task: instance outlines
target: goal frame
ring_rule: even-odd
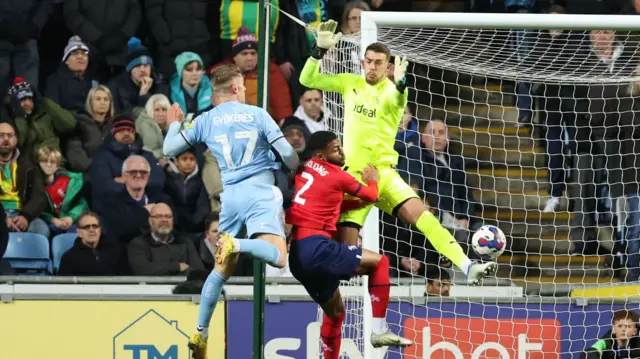
[[[377,41],[378,27],[431,28],[474,29],[501,29],[524,30],[561,29],[568,30],[610,30],[625,31],[640,30],[640,25],[637,15],[581,15],[565,14],[497,13],[463,13],[441,12],[381,12],[363,11],[361,15],[360,46],[360,58],[364,59],[364,53],[367,46]],[[363,248],[379,253],[379,209],[373,206],[364,224],[362,244]],[[368,339],[371,335],[372,311],[370,301],[365,299],[363,305],[364,359],[380,359],[384,357],[386,351],[373,348]],[[369,298],[368,285],[368,277],[364,275],[362,292],[363,298]]]

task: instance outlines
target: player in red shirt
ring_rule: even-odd
[[[320,305],[324,312],[321,334],[325,359],[338,359],[340,355],[341,329],[345,314],[345,308],[339,290],[340,280],[347,280],[356,275],[368,275],[373,317],[373,321],[381,321],[385,324],[374,323],[373,328],[385,328],[380,332],[374,331],[371,336],[371,344],[375,347],[389,346],[404,347],[413,344],[410,340],[394,334],[386,325],[386,312],[390,293],[389,261],[386,256],[364,249],[358,246],[339,243],[332,240],[336,232],[336,224],[342,211],[354,209],[366,203],[374,202],[378,199],[377,170],[371,166],[365,169],[362,177],[367,183],[366,187],[351,175],[341,169],[345,162],[345,156],[335,134],[327,131],[318,131],[311,136],[306,146],[312,157],[299,170],[295,178],[295,194],[292,206],[287,213],[287,223],[293,226],[292,231],[293,238],[289,256],[290,269],[295,278],[302,284],[313,299]],[[360,199],[343,201],[344,193]]]

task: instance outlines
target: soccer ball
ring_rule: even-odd
[[[482,258],[487,258],[495,259],[503,253],[506,247],[506,239],[502,230],[495,226],[491,225],[484,225],[475,232],[472,238],[472,247],[475,253]]]

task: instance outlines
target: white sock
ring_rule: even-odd
[[[208,327],[197,327],[197,331],[198,331],[202,338],[206,340],[208,337]]]
[[[234,246],[236,251],[239,252],[240,252],[240,241],[236,238],[231,239],[233,240]]]
[[[472,264],[473,264],[471,260],[467,258],[468,259],[463,260],[463,261],[460,268],[464,273],[467,277],[469,274],[469,270]]]
[[[377,335],[383,334],[387,332],[388,330],[387,321],[386,323],[386,318],[374,318],[376,317],[372,318],[372,332]]]

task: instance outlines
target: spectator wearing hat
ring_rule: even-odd
[[[106,79],[126,65],[127,51],[127,41],[136,34],[142,18],[140,2],[136,0],[65,0],[63,7],[64,19],[69,30],[91,44],[96,50],[94,59],[99,60],[101,69]]]
[[[211,96],[212,98],[212,89],[211,82],[208,77],[204,74],[204,62],[198,54],[191,52],[184,52],[175,58],[175,67],[177,71],[172,77],[170,83],[170,97],[172,103],[178,103],[188,119],[189,117],[194,118],[201,113],[212,108]]]
[[[145,0],[144,5],[151,32],[157,42],[158,56],[158,70],[167,78],[171,78],[176,70],[174,58],[184,52],[192,52],[198,55],[204,63],[203,68],[209,67],[212,63],[211,51],[210,46],[210,35],[208,27],[208,9],[211,2],[206,0],[193,0],[189,1],[177,0]],[[177,74],[182,73],[182,68],[178,68]]]
[[[234,63],[239,67],[244,76],[246,91],[246,104],[258,105],[257,101],[258,95],[258,53],[257,55],[258,43],[256,37],[245,27],[241,27],[238,31],[238,36],[233,43],[232,52],[232,58],[226,60],[222,63],[216,65],[212,69],[220,65]],[[275,120],[280,122],[287,117],[293,114],[292,102],[289,87],[282,71],[274,61],[270,61],[269,88],[269,106],[268,111]]]
[[[118,115],[114,118],[111,133],[106,139],[100,150],[94,155],[90,172],[90,180],[92,184],[92,207],[95,212],[102,214],[103,204],[107,197],[117,195],[125,190],[122,168],[124,162],[130,155],[138,155],[143,157],[148,161],[150,168],[147,190],[155,192],[161,192],[165,183],[165,177],[164,173],[151,152],[143,150],[142,139],[136,133],[135,123],[130,113],[124,113]]]
[[[117,76],[110,81],[108,85],[112,93],[116,112],[132,112],[137,116],[144,108],[147,102],[152,95],[159,93],[168,94],[168,90],[163,77],[154,73],[153,60],[147,48],[136,38],[130,38],[128,45],[128,52],[126,64],[126,71]]]
[[[70,38],[68,43],[64,50],[62,61],[56,72],[51,75],[47,78],[45,91],[44,95],[66,109],[73,112],[79,112],[84,109],[87,97],[92,86],[99,84],[86,74],[89,66],[89,57],[90,51],[88,46],[83,42],[79,36],[74,36]]]
[[[25,78],[32,84],[38,85],[39,55],[36,39],[47,22],[53,7],[51,0],[23,0],[21,1],[0,1],[0,91],[5,91],[11,84],[11,78],[19,76]]]
[[[306,142],[310,136],[310,131],[302,120],[294,116],[287,117],[282,124],[281,129],[286,139],[298,154],[301,161],[307,160],[309,157],[306,151]]]
[[[72,113],[66,110],[50,99],[40,96],[37,89],[22,78],[18,77],[14,80],[14,84],[9,90],[9,108],[13,122],[17,128],[18,138],[18,146],[30,155],[33,161],[37,160],[36,155],[40,148],[47,146],[60,151],[60,137],[72,134],[77,122]]]

